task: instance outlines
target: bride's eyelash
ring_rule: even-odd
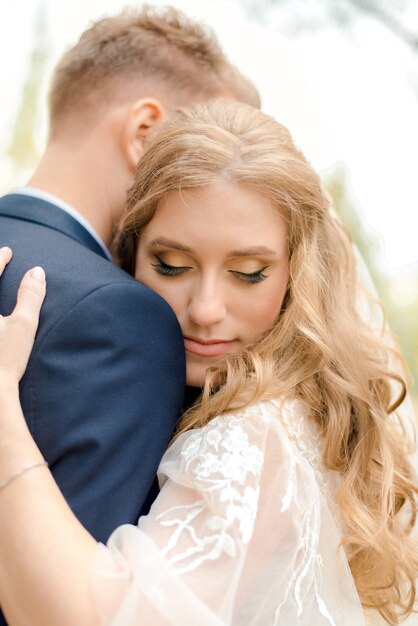
[[[182,274],[191,268],[187,266],[175,266],[165,263],[158,255],[154,255],[157,262],[151,264],[157,273],[163,276],[177,276]],[[256,284],[261,282],[267,278],[268,276],[263,273],[269,267],[268,265],[256,271],[249,273],[242,272],[235,270],[229,270],[232,274],[240,280],[252,284]]]
[[[234,270],[230,270],[238,279],[246,282],[250,284],[256,284],[261,282],[267,278],[268,276],[263,273],[269,266],[267,265],[257,271],[251,273],[247,273],[241,272]]]
[[[173,266],[166,263],[157,255],[154,255],[157,262],[151,264],[157,273],[164,276],[178,276],[186,271],[191,268],[184,266]]]

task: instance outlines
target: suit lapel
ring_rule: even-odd
[[[60,232],[70,237],[100,256],[107,258],[104,251],[94,237],[76,220],[70,215],[53,204],[41,199],[27,195],[11,193],[0,198],[0,215],[6,216],[15,219],[36,223]]]

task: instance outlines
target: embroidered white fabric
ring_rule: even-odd
[[[240,412],[216,418],[205,427],[182,434],[164,456],[159,471],[161,491],[148,516],[141,518],[137,526],[122,526],[113,533],[107,547],[99,546],[94,580],[102,623],[108,626],[172,625],[183,626],[365,626],[364,616],[343,549],[339,544],[342,526],[332,497],[339,477],[322,467],[321,439],[300,401],[259,402]]]

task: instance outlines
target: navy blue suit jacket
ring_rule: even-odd
[[[72,217],[49,202],[25,195],[10,194],[0,199],[0,246],[7,245],[13,249],[14,257],[0,281],[0,313],[7,316],[14,307],[19,281],[26,270],[35,265],[43,266],[47,276],[47,296],[41,312],[41,322],[26,373],[21,383],[21,400],[28,425],[58,484],[75,514],[98,541],[106,541],[113,529],[123,523],[136,523],[140,515],[146,513],[157,492],[155,474],[182,408],[185,379],[183,339],[174,313],[161,298],[108,261],[95,239]]]

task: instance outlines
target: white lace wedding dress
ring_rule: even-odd
[[[163,626],[363,626],[367,623],[380,623],[378,614],[365,619],[343,549],[339,545],[342,528],[334,497],[339,475],[323,468],[321,461],[321,438],[301,401],[264,401],[237,413],[213,419],[206,427],[182,434],[164,456],[159,472],[162,489],[148,516],[141,518],[137,527],[127,525],[115,530],[106,548],[102,544],[98,550],[94,582],[103,624],[114,626]]]

